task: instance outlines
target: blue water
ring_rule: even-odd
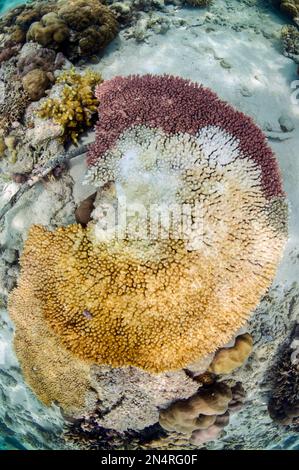
[[[0,0],[0,13],[2,13],[7,10],[16,6],[20,4],[23,4],[27,2],[23,0]]]

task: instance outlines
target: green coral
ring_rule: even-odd
[[[63,136],[64,140],[72,140],[76,145],[78,141],[78,136],[92,124],[92,119],[97,110],[98,102],[94,95],[94,90],[96,85],[102,82],[101,75],[88,69],[84,74],[78,74],[74,68],[61,74],[55,82],[64,85],[59,99],[49,98],[43,102],[37,113],[39,117],[46,119],[51,119],[63,128]]]

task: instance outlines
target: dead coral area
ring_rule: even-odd
[[[65,431],[65,437],[68,442],[79,448],[87,448],[96,450],[103,449],[159,449],[190,450],[203,447],[210,441],[217,440],[223,433],[230,421],[230,416],[241,409],[245,400],[245,393],[241,383],[233,382],[229,385],[215,381],[207,385],[196,384],[199,388],[198,392],[188,398],[172,401],[168,407],[159,408],[158,422],[139,430],[134,428],[134,417],[130,428],[120,431],[102,424],[105,420],[105,414],[110,412],[97,409],[92,413],[74,421]],[[121,398],[114,411],[121,410]],[[140,420],[144,409],[139,408]],[[127,418],[129,423],[129,415]]]

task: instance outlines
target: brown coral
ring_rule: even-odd
[[[215,356],[208,370],[218,375],[224,374],[228,374],[238,368],[246,361],[252,350],[253,344],[252,338],[250,334],[246,333],[237,337],[234,346],[227,348],[222,348],[216,352]]]
[[[296,0],[284,0],[280,2],[280,7],[281,11],[285,13],[289,16],[293,18],[294,18],[298,17],[299,13],[299,2]]]
[[[40,2],[36,2],[15,10],[7,14],[4,18],[0,20],[0,29],[10,34],[11,40],[18,43],[23,43],[27,41],[35,41],[44,47],[50,47],[63,53],[72,60],[76,60],[83,56],[87,57],[98,52],[110,42],[117,35],[118,25],[115,14],[98,0],[59,0],[61,1]]]
[[[33,101],[38,101],[44,96],[45,92],[49,87],[51,83],[51,78],[48,73],[40,69],[34,69],[26,74],[22,79],[22,83],[25,91],[29,97]]]
[[[97,193],[94,193],[80,203],[76,209],[75,214],[76,221],[82,225],[85,226],[91,221],[91,214],[94,209],[94,203],[96,196]]]
[[[271,418],[275,421],[283,425],[289,425],[298,424],[299,410],[299,366],[297,360],[294,361],[294,347],[298,348],[299,336],[299,330],[298,325],[295,325],[290,339],[289,344],[284,344],[280,355],[277,362],[269,373],[272,380],[272,388],[271,395],[269,400],[268,409]]]
[[[217,415],[222,415],[227,411],[229,402],[232,400],[232,393],[229,387],[222,383],[217,383],[213,385],[199,390],[197,394],[187,400],[183,400],[175,402],[166,409],[161,411],[159,421],[161,426],[166,430],[171,432],[173,431],[185,434],[198,430],[210,428],[215,423]]]
[[[56,13],[52,12],[42,17],[41,22],[34,22],[28,31],[27,36],[27,41],[35,41],[44,47],[59,48],[59,45],[65,42],[70,36],[70,32],[66,24],[60,19]]]

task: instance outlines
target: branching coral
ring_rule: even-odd
[[[63,128],[65,140],[70,138],[76,144],[78,140],[78,137],[86,128],[91,126],[93,117],[97,109],[98,102],[94,95],[94,87],[102,81],[101,76],[95,72],[88,70],[82,75],[76,72],[74,68],[69,71],[63,72],[55,82],[60,83],[63,87],[60,98],[56,99],[50,98],[44,101],[38,111],[38,116],[47,119],[51,119]]]

